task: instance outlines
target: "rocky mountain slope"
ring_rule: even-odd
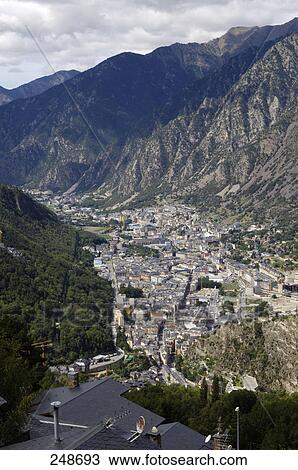
[[[247,28],[233,28],[224,36],[205,44],[177,44],[160,48],[145,56],[128,53],[120,54],[77,76],[67,82],[67,87],[79,106],[80,112],[63,86],[57,86],[36,97],[11,103],[0,108],[0,177],[2,182],[51,189],[55,191],[96,191],[104,203],[112,205],[125,199],[136,202],[152,200],[157,195],[172,195],[192,200],[207,199],[216,203],[235,200],[242,204],[257,204],[265,199],[286,198],[290,200],[295,196],[295,143],[297,136],[297,102],[298,18],[284,25]]]
[[[238,198],[248,196],[260,200],[264,197],[295,197],[297,189],[296,143],[297,139],[297,105],[298,35],[293,35],[274,46],[266,53],[263,59],[257,62],[231,87],[224,97],[206,97],[196,111],[186,116],[180,116],[162,129],[153,133],[149,138],[130,143],[126,149],[128,153],[137,155],[126,168],[121,178],[123,192],[129,187],[128,181],[133,188],[146,190],[148,178],[151,182],[158,178],[161,185],[172,192],[176,190],[178,195],[216,193],[223,199],[236,193]]]
[[[60,84],[60,83],[70,79],[77,75],[80,72],[73,70],[68,71],[60,71],[55,74],[47,76],[42,77],[20,86],[13,89],[6,89],[0,86],[0,106],[8,103],[16,99],[23,98],[27,98],[35,96],[40,94],[52,87]]]
[[[213,363],[212,371],[221,375],[226,375],[234,374],[238,376],[245,374],[255,376],[260,387],[266,390],[285,390],[289,392],[298,392],[298,381],[297,372],[298,368],[297,351],[297,344],[298,338],[297,334],[298,320],[297,315],[273,321],[244,323],[227,325],[222,327],[213,335],[198,342],[196,349],[190,352],[191,356],[201,360],[208,357]]]

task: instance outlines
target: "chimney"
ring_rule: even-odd
[[[69,388],[73,389],[74,388],[79,387],[79,373],[77,372],[69,372],[68,375]]]
[[[150,438],[151,442],[153,442],[157,447],[161,449],[161,436],[159,431],[157,427],[155,426],[153,426],[151,430],[148,434]]]
[[[59,407],[61,406],[61,402],[57,401],[51,403],[51,406],[53,406],[54,427],[54,432],[55,442],[58,443],[62,440],[60,439],[59,424]]]

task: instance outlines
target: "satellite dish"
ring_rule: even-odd
[[[209,434],[205,439],[205,442],[206,444],[209,443],[212,438],[213,437]]]
[[[145,428],[145,418],[142,416],[141,416],[137,419],[136,424],[136,429],[139,434],[142,434]]]

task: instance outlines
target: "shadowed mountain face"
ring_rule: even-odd
[[[77,75],[80,72],[73,70],[68,71],[60,71],[55,74],[37,79],[13,89],[9,90],[4,88],[0,86],[0,105],[6,104],[16,99],[23,98],[27,98],[35,96],[40,94],[52,87],[60,84],[60,83],[70,79]]]
[[[182,198],[214,196],[218,200],[238,199],[244,201],[278,197],[293,198],[295,190],[295,141],[297,137],[297,96],[298,18],[284,25],[247,28],[233,28],[223,37],[204,44],[177,44],[160,48],[145,56],[129,53],[120,54],[69,80],[67,86],[91,126],[106,148],[106,152],[102,151],[93,133],[86,124],[63,86],[56,86],[37,96],[24,100],[18,100],[0,108],[0,182],[50,189],[57,191],[98,191],[111,205],[120,199],[147,200],[158,194],[173,194]]]

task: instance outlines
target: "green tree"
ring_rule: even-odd
[[[208,400],[208,385],[205,377],[204,377],[201,383],[200,388],[200,401],[202,405],[206,405]]]
[[[218,400],[220,395],[219,381],[219,377],[215,375],[213,379],[212,386],[212,393],[211,391],[212,398],[212,402],[214,402]]]
[[[0,443],[8,443],[13,442],[19,438],[26,422],[30,406],[31,396],[32,392],[37,388],[39,378],[38,371],[32,368],[30,362],[33,352],[30,348],[30,343],[27,336],[26,325],[20,318],[11,316],[5,317],[0,315],[0,396],[4,398],[7,403],[0,407]]]
[[[224,311],[228,311],[232,313],[234,313],[234,306],[233,302],[229,300],[225,300],[223,304],[223,307]]]

